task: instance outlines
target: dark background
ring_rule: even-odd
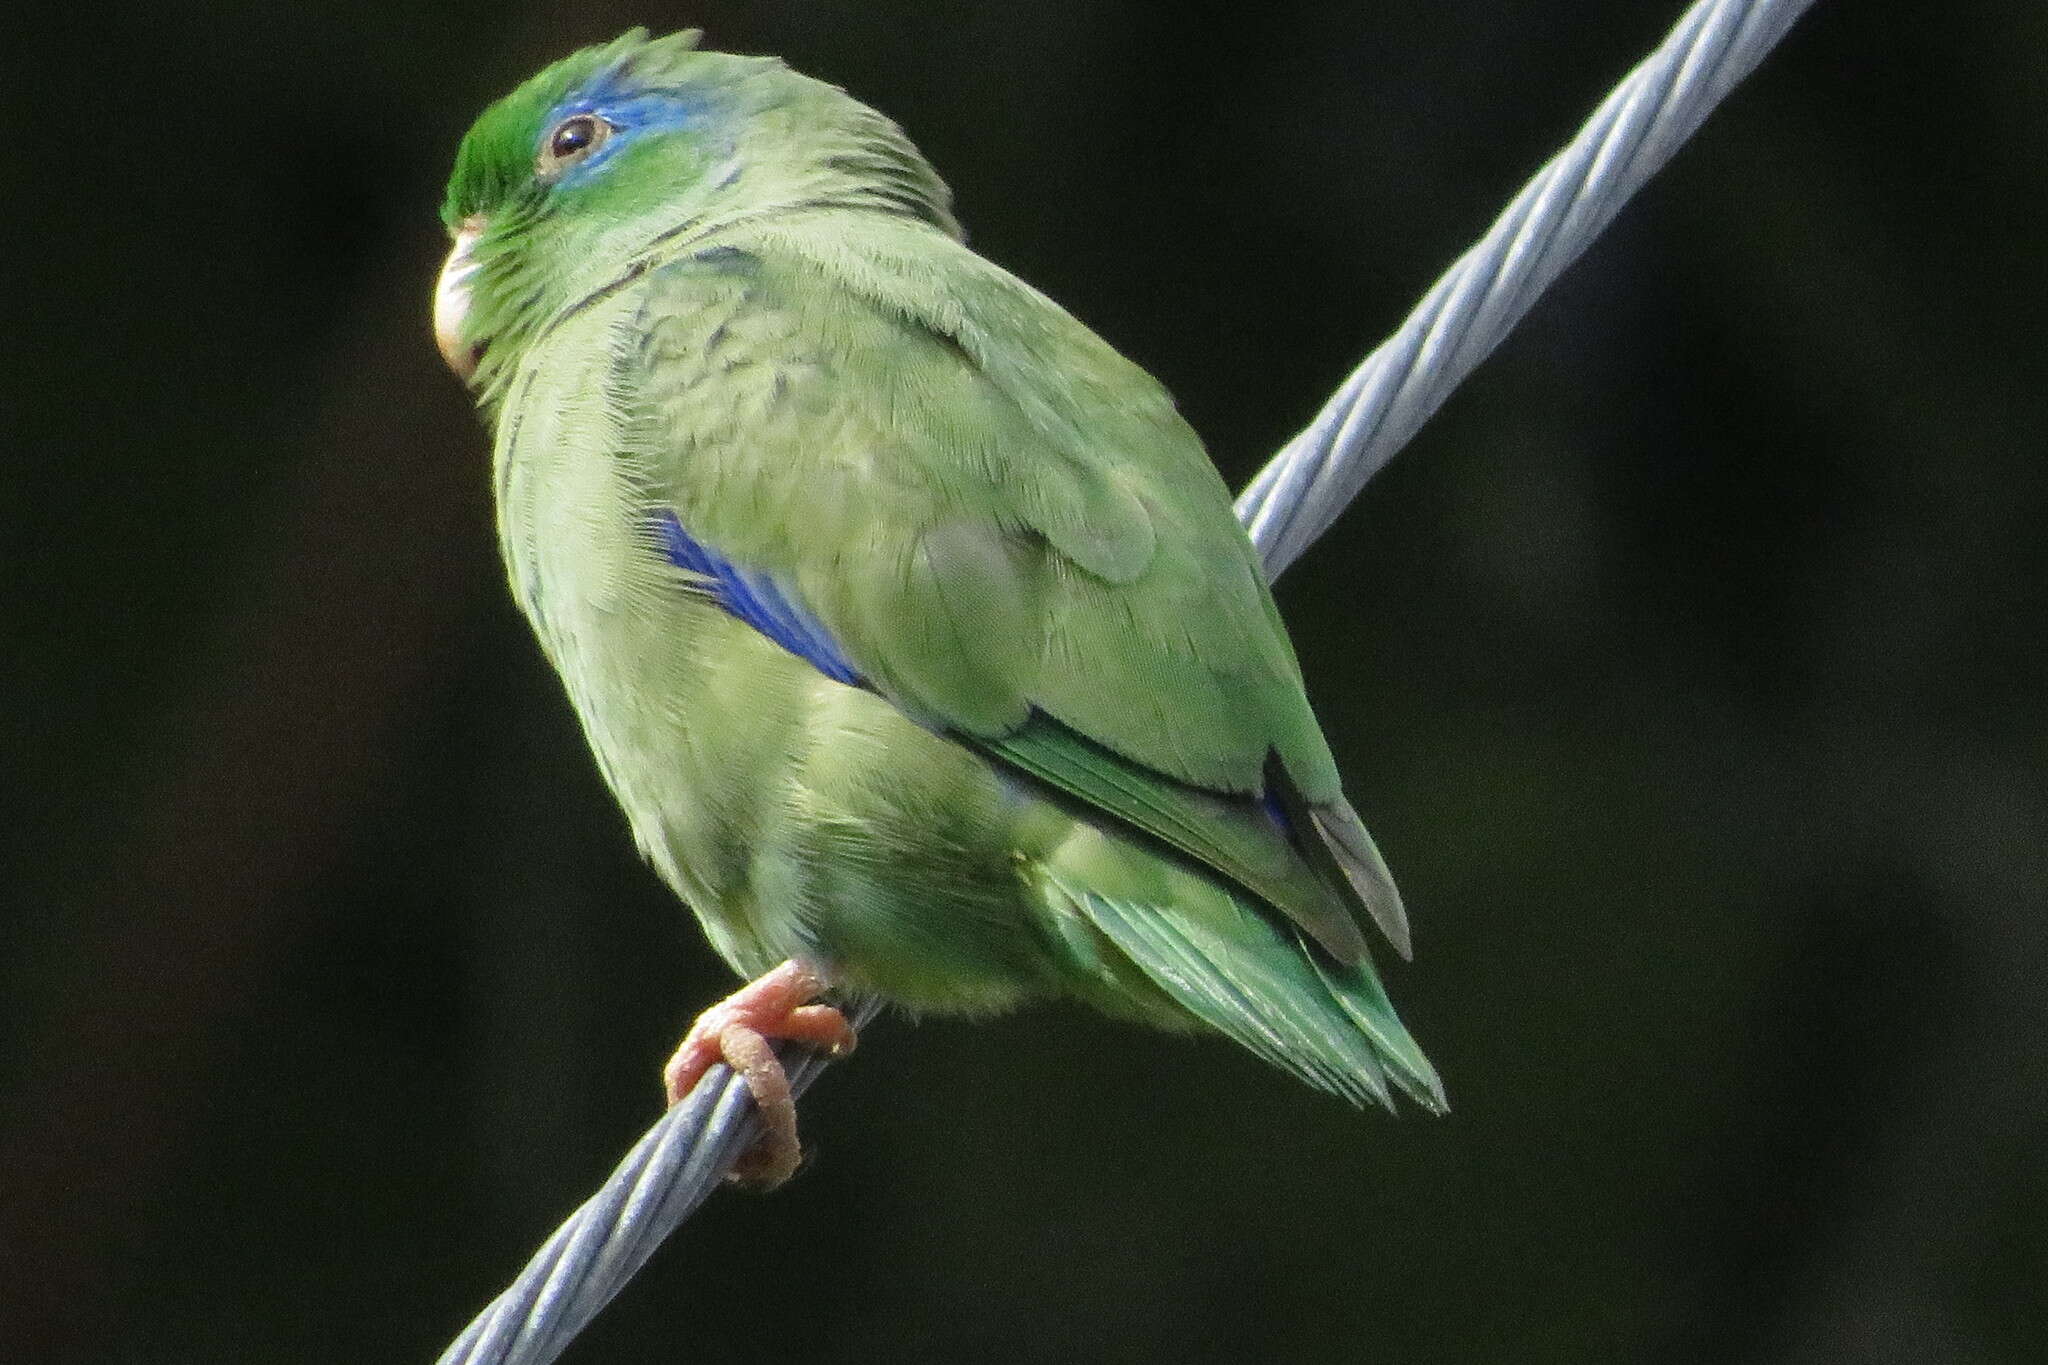
[[[1448,1079],[1449,1119],[1357,1115],[1222,1045],[1161,1038],[1058,1010],[987,1024],[885,1022],[806,1104],[812,1167],[777,1195],[715,1198],[572,1353],[570,1360],[2030,1361],[2048,1358],[2047,776],[2043,262],[2048,10],[2032,0],[1825,1],[1280,589],[1338,758],[1408,894],[1419,950],[1393,991]],[[657,1065],[726,975],[632,847],[497,576],[481,433],[427,336],[440,177],[474,112],[544,62],[632,23],[708,26],[715,46],[779,53],[890,111],[948,175],[978,247],[1063,301],[1169,384],[1235,484],[1286,438],[1679,12],[1669,3],[1112,4],[1094,0],[399,6],[227,3],[54,9],[7,44],[5,329],[0,329],[0,1357],[124,1362],[429,1360],[657,1114]]]

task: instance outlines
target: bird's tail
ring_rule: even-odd
[[[1341,966],[1289,926],[1209,876],[1130,850],[1153,865],[1150,876],[1134,879],[1087,876],[1101,866],[1099,846],[1080,866],[1060,857],[1042,869],[1045,893],[1057,910],[1091,926],[1165,995],[1190,1014],[1287,1072],[1360,1105],[1370,1101],[1392,1108],[1389,1081],[1431,1113],[1448,1108],[1436,1072],[1396,1015],[1369,959]],[[1120,882],[1113,894],[1102,888],[1103,881]]]

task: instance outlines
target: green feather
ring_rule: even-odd
[[[1123,759],[1046,717],[1037,717],[1009,735],[977,742],[977,747],[1130,826],[1201,862],[1276,908],[1308,932],[1340,962],[1354,963],[1365,957],[1364,937],[1329,883],[1319,878],[1257,807],[1179,784]]]

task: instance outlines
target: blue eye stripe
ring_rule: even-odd
[[[555,183],[573,185],[592,175],[635,138],[647,132],[703,127],[710,108],[702,98],[674,89],[628,91],[610,82],[615,73],[590,88],[574,91],[553,108],[543,123],[542,144],[536,148],[536,155],[545,150],[547,140],[564,120],[587,114],[604,120],[614,130],[606,140],[562,173]]]

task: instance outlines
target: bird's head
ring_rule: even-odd
[[[434,313],[436,337],[451,368],[487,395],[526,346],[557,312],[638,274],[673,248],[740,216],[833,207],[907,214],[957,235],[946,188],[894,124],[836,88],[799,75],[776,59],[700,51],[697,30],[656,39],[638,28],[607,44],[584,49],[540,72],[483,112],[460,145],[441,214],[454,243],[437,285]]]

